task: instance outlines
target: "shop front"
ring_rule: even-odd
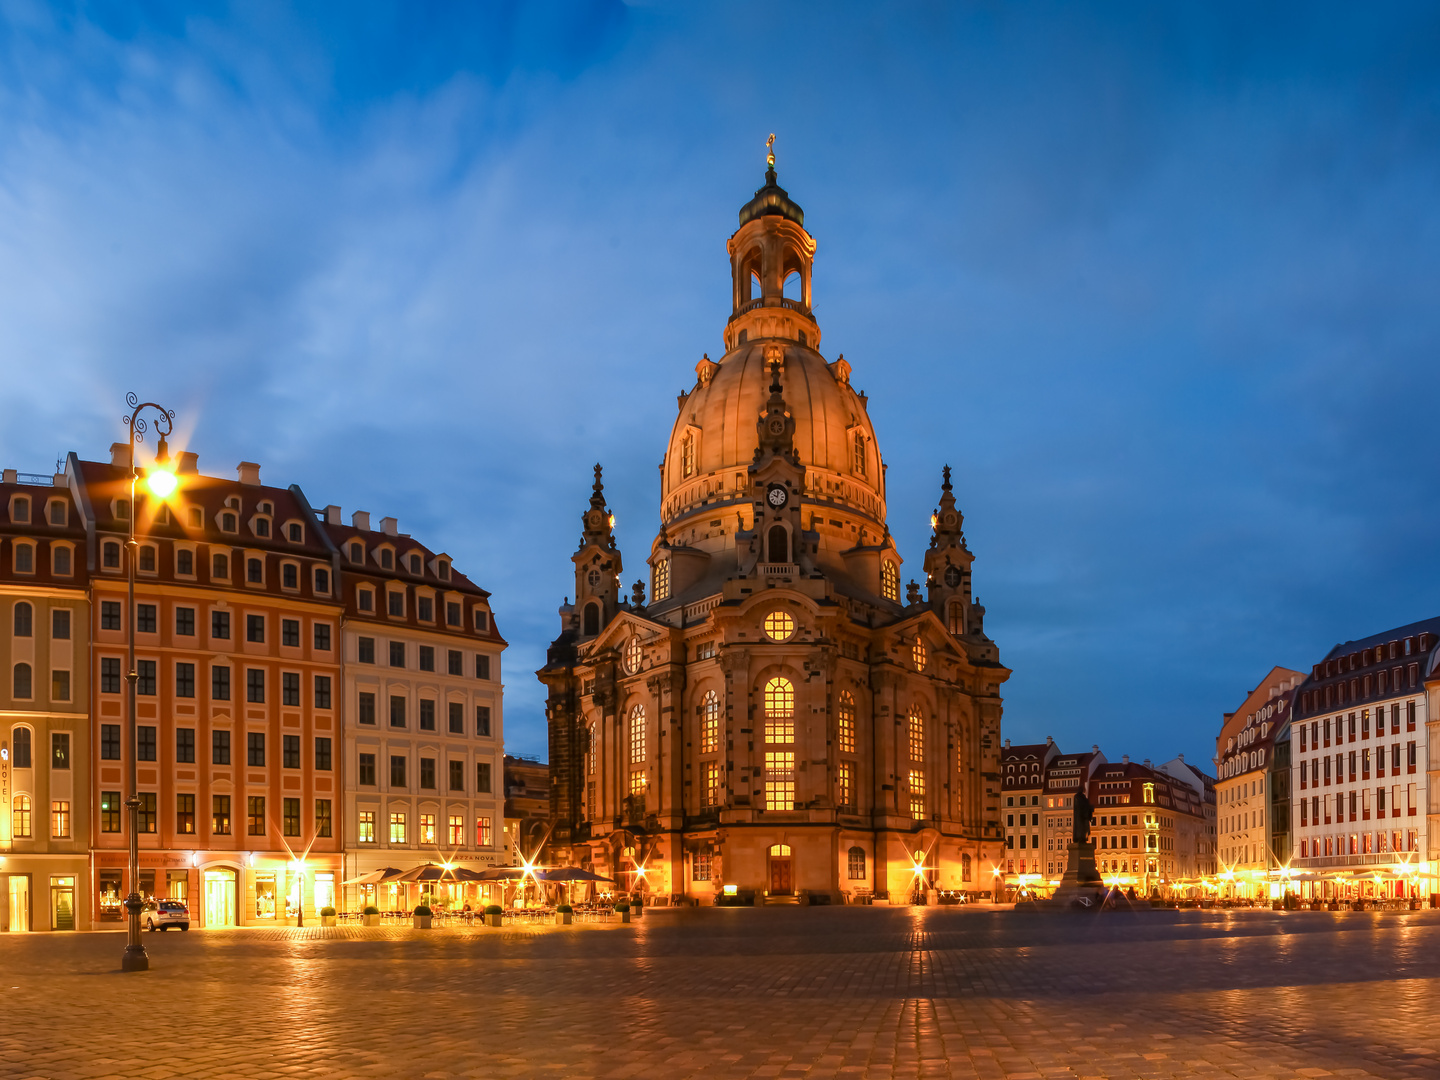
[[[0,931],[5,933],[82,930],[92,928],[84,898],[88,869],[85,858],[46,856],[14,857],[0,857]]]

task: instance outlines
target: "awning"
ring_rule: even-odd
[[[612,878],[605,877],[588,870],[577,867],[564,867],[554,869],[537,871],[536,875],[540,880],[560,882],[571,881],[604,882],[613,882]]]
[[[373,885],[400,878],[403,872],[397,868],[391,867],[385,867],[343,882],[344,885],[359,885],[364,886]]]

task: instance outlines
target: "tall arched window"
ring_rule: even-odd
[[[866,441],[862,432],[856,431],[854,435],[853,446],[853,471],[855,475],[863,478],[867,477],[866,458]]]
[[[924,715],[918,706],[912,706],[907,715],[907,728],[909,757],[912,762],[923,763],[924,757]]]
[[[765,737],[767,742],[778,743],[789,743],[794,741],[794,685],[786,678],[776,677],[767,681],[763,691],[765,714]]]
[[[19,637],[32,637],[33,610],[31,604],[24,601],[16,603],[14,610],[14,636]]]
[[[12,835],[17,839],[29,839],[32,835],[32,804],[30,796],[23,794],[15,796],[12,803]]]
[[[30,728],[21,726],[13,729],[13,764],[15,768],[32,768],[32,734]]]
[[[856,746],[856,711],[854,696],[847,690],[841,692],[837,709],[837,747],[840,753],[854,753]]]
[[[20,699],[28,699],[32,697],[33,688],[32,671],[30,664],[24,662],[15,665],[13,681],[13,697]]]
[[[768,532],[768,562],[773,563],[786,563],[790,562],[788,548],[788,533],[782,525],[773,525]]]
[[[948,610],[948,628],[950,633],[958,636],[964,634],[963,609],[961,602],[957,600],[950,603]]]
[[[847,876],[849,880],[866,880],[866,857],[864,849],[858,846],[853,846],[848,850],[847,867]]]
[[[644,706],[637,703],[632,709],[629,715],[629,733],[630,759],[631,763],[641,763],[645,761],[647,756],[646,747],[646,712]]]
[[[882,594],[885,599],[898,602],[899,598],[899,583],[898,568],[894,562],[886,560],[882,562]]]
[[[600,630],[600,608],[598,603],[592,602],[586,604],[584,611],[583,624],[583,632],[585,636],[593,636],[598,634]]]
[[[720,735],[720,707],[718,695],[713,689],[704,694],[701,705],[701,754],[719,751]]]
[[[693,434],[688,433],[682,438],[681,449],[681,464],[682,478],[688,478],[695,474],[696,469],[695,454],[695,442]]]

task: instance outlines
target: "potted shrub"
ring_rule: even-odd
[[[637,894],[634,899],[631,909],[632,916],[639,919],[643,914],[644,901],[643,894]]]
[[[500,905],[492,904],[485,907],[483,913],[484,921],[487,926],[496,927],[501,927],[503,918],[504,910]]]
[[[629,902],[621,901],[614,905],[615,912],[619,914],[621,923],[629,923],[631,920],[631,914]]]
[[[556,908],[556,925],[571,925],[573,921],[573,907],[568,904],[559,904]]]
[[[380,922],[380,913],[378,908],[373,905],[367,905],[363,910],[363,921],[364,925],[370,927],[379,926]]]
[[[337,920],[335,907],[327,906],[320,909],[321,926],[335,926]]]
[[[413,919],[413,927],[416,929],[428,929],[432,928],[433,911],[430,907],[422,903],[415,908],[412,913]]]

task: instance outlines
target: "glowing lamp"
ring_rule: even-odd
[[[177,489],[178,481],[175,471],[171,468],[166,441],[162,435],[158,445],[155,465],[148,471],[145,479],[146,485],[154,496],[162,500],[168,498]]]

